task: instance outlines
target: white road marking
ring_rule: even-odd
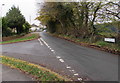
[[[65,68],[69,68],[68,69],[72,67],[68,66]]]
[[[60,62],[64,62],[64,60],[63,59],[59,59]]]
[[[53,52],[55,50],[50,50]]]
[[[57,59],[58,57],[58,59],[62,57],[58,56],[56,56]]]
[[[75,73],[77,72],[73,71],[71,72]]]
[[[78,76],[78,73],[75,73],[77,74],[73,74],[76,76]]]
[[[75,73],[75,70],[68,70],[70,71],[74,73]]]
[[[78,78],[79,81],[82,81],[82,78]]]
[[[40,39],[37,40],[39,41],[41,45],[43,45]]]
[[[49,46],[46,42],[46,46],[48,47]]]
[[[74,72],[76,70],[70,70]]]
[[[50,46],[41,38],[39,39],[42,40],[44,44],[48,47]]]
[[[50,48],[50,46],[47,47]]]
[[[71,71],[72,73],[76,73],[75,70],[68,70]]]
[[[41,38],[37,40],[40,42],[41,45],[43,45],[42,42],[54,53],[56,52]],[[56,58],[58,58],[60,62],[62,62],[63,64],[64,60],[63,59],[62,60],[60,56],[56,56]],[[69,70],[69,71],[72,71],[73,73],[75,73],[74,76],[78,76],[78,73],[75,73],[75,70]],[[66,68],[70,69],[72,67],[68,66]],[[82,78],[78,78],[78,80],[80,80],[81,82]],[[43,41],[41,42],[41,41]]]
[[[41,37],[40,39],[50,50],[54,53],[56,52],[51,48],[50,47]]]

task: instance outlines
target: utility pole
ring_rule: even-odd
[[[6,4],[1,4],[1,9],[0,22],[0,41],[2,41],[2,7]]]
[[[118,13],[118,17],[120,17],[120,0],[118,3],[118,11],[117,9]],[[120,21],[120,19],[117,20]],[[120,31],[117,32],[120,33]]]

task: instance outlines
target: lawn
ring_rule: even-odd
[[[104,48],[104,51],[108,52],[115,54],[119,54],[120,48],[119,44],[115,43],[109,43],[102,40],[99,40],[95,42],[90,42],[90,39],[89,38],[85,39],[76,38],[71,36],[63,35],[53,34],[47,33],[53,36],[67,40],[75,43],[80,45],[89,47],[93,48],[97,48],[97,46],[99,50],[103,50]],[[116,35],[114,33],[111,35]],[[109,35],[109,34],[108,33],[108,35]],[[111,52],[111,51],[112,51],[113,52]]]
[[[13,43],[26,41],[39,38],[39,34],[37,33],[31,33],[33,34],[28,34],[21,37],[9,40],[0,42],[0,44],[2,44]]]

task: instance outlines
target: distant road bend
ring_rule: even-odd
[[[73,43],[59,38],[53,37],[44,32],[40,32],[40,35],[43,40],[54,50],[56,54],[55,56],[58,56],[62,57],[66,64],[70,65],[81,77],[87,77],[92,80],[97,81],[118,81],[118,56],[116,55],[101,51],[91,48],[84,47]],[[40,59],[37,58],[42,57],[49,57],[48,54],[48,53],[52,56],[54,56],[47,48],[47,46],[43,45],[41,46],[43,47],[38,46],[40,43],[36,40],[37,41],[33,40],[34,41],[31,41],[20,43],[13,44],[3,45],[3,54],[6,53],[11,53],[28,54],[32,56],[27,57],[27,56],[24,58],[28,58],[33,57],[29,60],[32,60],[34,57],[34,62],[40,62]],[[50,62],[53,63],[50,65],[58,66],[53,64],[58,64],[55,62]],[[46,61],[45,62],[50,61],[46,59]],[[47,63],[51,64],[49,62]],[[15,57],[18,55],[14,56]]]

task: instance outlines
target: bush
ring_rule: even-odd
[[[6,28],[4,29],[3,27],[2,32],[2,37],[5,37],[13,35],[12,30],[10,28]]]
[[[25,22],[23,25],[23,30],[24,28],[23,32],[25,33],[29,33],[29,30],[31,26],[30,25],[28,22]]]
[[[22,27],[25,22],[25,17],[24,17],[19,9],[20,8],[18,8],[14,6],[13,7],[12,6],[10,10],[9,8],[9,10],[6,14],[5,18],[6,20],[7,26],[11,28],[11,29],[16,28],[17,32],[17,34],[21,34],[23,31],[23,27]]]
[[[8,27],[6,22],[7,22],[4,16],[2,19],[2,36],[5,37],[10,36],[14,33],[12,33],[12,29]]]

